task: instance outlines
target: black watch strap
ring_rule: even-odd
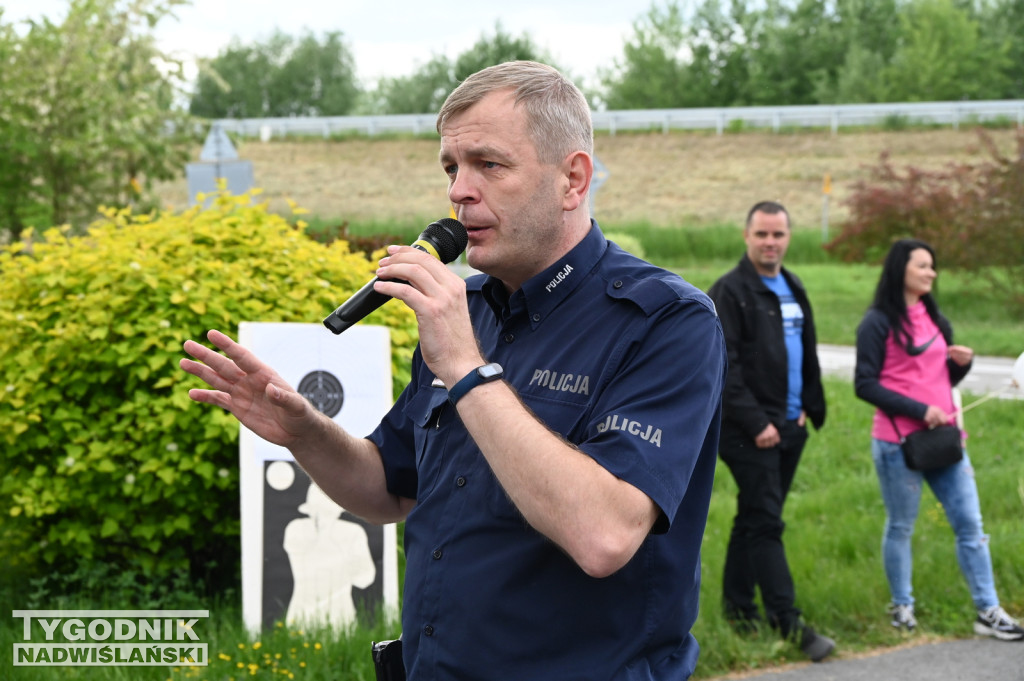
[[[454,405],[473,388],[485,383],[503,378],[503,369],[499,363],[489,363],[475,369],[455,384],[448,392],[448,399]]]

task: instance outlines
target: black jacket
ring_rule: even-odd
[[[738,265],[720,278],[709,290],[721,320],[727,345],[729,367],[723,400],[723,426],[739,426],[749,437],[754,438],[771,422],[778,426],[786,420],[788,379],[788,365],[780,301],[765,285],[745,253]],[[804,315],[803,331],[802,406],[813,426],[819,430],[825,422],[826,407],[816,346],[816,335],[811,307],[804,288],[798,277],[783,267],[781,271]]]

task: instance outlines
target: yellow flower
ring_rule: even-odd
[[[260,641],[256,641],[258,642],[253,643],[252,647],[255,651],[262,647],[262,643]]]

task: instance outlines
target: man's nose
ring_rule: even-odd
[[[468,172],[460,171],[455,174],[448,191],[449,200],[454,204],[458,204],[472,202],[479,198],[479,191]]]

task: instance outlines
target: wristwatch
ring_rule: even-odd
[[[501,379],[503,376],[503,369],[499,363],[489,363],[475,369],[455,384],[448,392],[448,400],[454,405],[469,391],[482,384]]]

